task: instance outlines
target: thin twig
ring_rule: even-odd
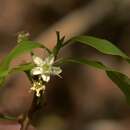
[[[22,115],[21,119],[19,121],[21,125],[21,126],[20,130],[28,130],[28,127],[30,123],[28,122],[30,122],[28,116],[28,114],[23,114],[25,115]]]

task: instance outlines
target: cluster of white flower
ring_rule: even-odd
[[[45,84],[44,86],[43,82],[48,82],[50,81],[50,77],[51,75],[55,75],[59,76],[59,75],[62,71],[60,67],[57,67],[53,65],[54,63],[54,57],[52,54],[50,55],[46,58],[43,60],[39,57],[34,55],[32,57],[33,61],[35,65],[35,66],[31,71],[31,75],[34,76],[38,76],[44,81],[42,82],[40,81],[34,82],[32,88],[31,86],[31,90],[36,91],[36,96],[40,97],[38,96],[40,96],[40,91],[45,90]]]

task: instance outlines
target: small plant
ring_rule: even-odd
[[[30,90],[34,95],[33,101],[32,105],[27,113],[21,113],[21,117],[9,117],[11,116],[1,114],[1,118],[3,119],[16,120],[20,122],[21,126],[21,130],[27,130],[29,124],[31,120],[33,113],[35,109],[39,109],[38,105],[42,102],[42,97],[47,86],[47,84],[50,80],[51,76],[54,75],[60,77],[63,70],[62,70],[60,66],[67,63],[76,63],[83,64],[103,70],[107,75],[121,90],[125,95],[128,102],[129,104],[130,102],[130,79],[124,74],[110,67],[108,67],[102,63],[98,61],[88,59],[76,58],[65,58],[67,59],[62,58],[58,59],[57,57],[58,53],[62,50],[62,48],[70,44],[77,43],[83,44],[87,46],[90,46],[96,49],[100,52],[104,54],[116,56],[120,56],[123,59],[130,63],[130,59],[127,55],[114,45],[110,42],[106,40],[89,36],[80,36],[74,37],[67,41],[65,41],[65,37],[61,37],[59,32],[56,32],[57,36],[57,43],[55,47],[51,50],[43,45],[36,42],[30,40],[29,37],[28,33],[22,33],[18,35],[17,45],[3,60],[0,65],[0,87],[4,86],[4,83],[6,79],[10,74],[19,72],[20,71],[24,72],[28,78],[30,82]],[[25,53],[30,53],[32,60],[25,64],[21,64],[16,67],[11,67],[11,62],[16,58]],[[41,48],[46,51],[47,51],[48,55],[45,59],[41,59],[43,58],[37,56],[32,50],[37,48]]]

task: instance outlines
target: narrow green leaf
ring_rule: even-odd
[[[120,56],[127,59],[128,57],[128,56],[113,44],[110,42],[106,40],[93,37],[89,36],[78,36],[80,37],[76,37],[75,40],[76,41],[81,42],[95,48],[101,52],[105,54],[108,54]]]
[[[110,79],[120,88],[125,95],[128,103],[130,104],[130,78],[129,78],[125,75],[119,72],[111,71],[106,71],[107,74]]]
[[[22,54],[29,52],[30,52],[34,49],[37,48],[41,48],[41,45],[39,44],[35,44],[37,43],[27,40],[29,41],[20,41],[22,42],[18,44],[6,57],[3,61],[1,65],[2,65],[4,69],[4,66],[6,68],[10,65],[11,61],[16,58]]]
[[[82,43],[86,45],[90,46],[96,49],[104,54],[115,55],[120,56],[125,59],[128,60],[130,60],[130,58],[123,52],[113,44],[107,40],[102,39],[90,36],[78,36],[76,37],[75,37],[65,43],[64,45],[66,45],[70,43],[77,42]]]
[[[2,73],[4,74],[0,77],[0,84],[4,83],[4,81],[8,75],[9,74],[21,72],[27,72],[33,68],[34,66],[34,64],[30,63],[25,64],[19,65],[19,66],[14,68],[8,69],[8,73],[4,72],[6,73]]]
[[[35,65],[31,63],[28,63],[20,65],[17,67],[13,68],[9,70],[9,73],[14,73],[19,72],[22,71],[20,72],[24,71],[25,72],[31,70],[34,66]]]
[[[109,78],[117,85],[124,94],[126,97],[128,103],[130,104],[130,78],[124,74],[120,72],[119,72],[114,69],[108,67],[102,63],[98,61],[90,60],[86,59],[82,59],[66,58],[68,59],[64,59],[60,60],[55,64],[60,65],[67,63],[77,63],[87,65],[91,67],[93,67],[99,69],[104,70]]]
[[[54,64],[59,65],[60,65],[68,63],[73,63],[84,64],[89,66],[94,67],[98,69],[107,70],[113,70],[111,68],[107,67],[102,63],[98,61],[86,59],[83,59],[79,58],[81,59],[77,58],[68,58],[66,59],[62,59],[58,61]]]
[[[9,70],[10,68],[10,64],[12,61],[13,60],[22,54],[29,52],[30,52],[34,49],[36,48],[40,48],[42,46],[39,44],[35,44],[37,43],[27,40],[26,41],[22,41],[10,52],[2,62],[0,65],[0,83],[1,85],[4,80],[6,75],[7,76],[10,70]]]
[[[0,114],[0,119],[3,120],[17,120],[17,117],[8,116],[6,115]]]

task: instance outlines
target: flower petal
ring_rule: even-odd
[[[47,64],[52,65],[54,62],[54,55],[52,55],[48,56],[45,60],[45,64]]]
[[[34,64],[36,64],[38,66],[42,66],[44,63],[42,59],[40,57],[33,55],[32,57]]]
[[[40,67],[35,67],[31,70],[31,74],[34,75],[39,75],[43,73],[43,69]]]
[[[59,75],[62,71],[63,70],[59,67],[57,67],[53,66],[52,69],[52,74],[55,75]]]
[[[43,80],[43,81],[48,82],[49,82],[50,78],[50,76],[42,74],[41,76]]]

